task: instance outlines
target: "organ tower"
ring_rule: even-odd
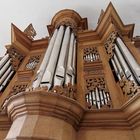
[[[53,17],[50,25],[46,25],[50,36],[42,39],[34,40],[36,32],[31,23],[23,32],[13,24],[11,26],[11,44],[6,46],[7,50],[5,54],[0,60],[0,140],[86,140],[135,140],[139,140],[140,136],[140,116],[139,112],[140,108],[140,67],[139,44],[140,40],[139,37],[133,37],[134,24],[125,25],[120,18],[112,4],[110,3],[105,11],[102,10],[98,22],[96,29],[92,30],[88,30],[88,23],[87,18],[82,18],[76,11],[68,9],[61,10]]]

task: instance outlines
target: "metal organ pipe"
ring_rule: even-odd
[[[118,37],[116,40],[118,46],[126,59],[128,63],[131,67],[131,68],[136,76],[136,78],[139,82],[140,84],[140,66],[139,65],[131,53],[122,40]]]
[[[73,68],[72,63],[73,65],[73,56],[74,42],[74,33],[71,33],[70,43],[68,57],[67,66],[65,80],[65,84],[71,83],[72,80],[73,70],[74,72]]]
[[[37,73],[36,79],[33,83],[33,88],[35,88],[39,87],[41,80],[45,71],[47,65],[52,51],[54,45],[54,41],[55,42],[58,31],[59,30],[55,29],[54,33],[50,41],[47,49],[42,62],[40,67]]]
[[[66,65],[67,57],[66,59],[67,50],[69,49],[68,46],[69,48],[70,33],[70,27],[68,27],[70,26],[66,27],[66,32],[65,30],[64,38],[63,40],[61,49],[57,65],[55,74],[54,79],[54,85],[63,85],[64,81],[64,77],[66,69]]]
[[[10,73],[1,85],[0,87],[0,91],[4,89],[2,88],[4,88],[11,77],[13,75],[14,71],[11,71]]]
[[[53,50],[52,50],[48,64],[42,79],[41,82],[41,87],[44,86],[48,86],[49,89],[52,85],[52,82],[55,69],[55,65],[56,66],[59,53],[63,37],[64,31],[64,26],[60,26],[59,31],[58,29],[58,33],[54,44]]]
[[[0,86],[6,78],[12,70],[12,66],[10,66],[7,70],[2,76],[0,80]]]
[[[111,62],[114,68],[116,74],[119,80],[121,80],[121,77],[118,70],[116,65],[114,61],[115,60],[111,58]]]
[[[125,60],[122,55],[120,51],[121,50],[119,50],[117,45],[115,45],[115,52],[118,57],[119,61],[124,72],[126,77],[127,78],[134,81],[133,74],[132,75],[131,71],[128,66],[126,62],[125,61]]]
[[[76,67],[76,39],[74,40],[73,53],[72,66],[73,70],[72,81],[72,85],[74,85],[75,81]]]
[[[10,65],[11,61],[10,58],[3,66],[1,70],[0,71],[0,77],[1,77]]]
[[[121,77],[124,75],[123,71],[120,64],[118,59],[115,53],[114,52],[113,58],[118,70]]]
[[[6,54],[0,61],[0,70],[9,58],[9,54]]]

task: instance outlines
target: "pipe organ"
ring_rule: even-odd
[[[130,82],[131,80],[132,86],[131,88],[133,88],[139,85],[140,83],[140,67],[139,65],[132,54],[123,41],[117,34],[116,32],[113,32],[109,37],[107,40],[106,44],[105,42],[105,46],[108,56],[109,54],[110,59],[110,63],[112,66],[116,76],[119,82],[122,83],[122,80],[124,83],[124,79],[128,81],[126,84]],[[126,94],[128,94],[127,92]]]
[[[0,92],[2,92],[11,78],[14,73],[14,71],[11,64],[11,59],[8,53],[0,60]]]
[[[41,65],[38,71],[35,79],[33,83],[33,88],[42,87],[47,86],[48,88],[49,89],[55,86],[62,86],[69,83],[73,85],[75,82],[75,70],[76,52],[76,41],[74,33],[71,27],[69,26],[61,25],[57,28],[56,28],[51,38],[43,60]]]

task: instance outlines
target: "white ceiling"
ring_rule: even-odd
[[[19,29],[23,30],[31,23],[32,23],[37,32],[37,38],[42,38],[48,35],[46,25],[50,24],[52,17],[59,11],[66,8],[75,10],[76,11],[82,16],[80,17],[87,17],[88,19],[89,29],[93,29],[96,27],[98,18],[100,14],[101,9],[105,10],[110,1],[110,0],[0,0],[0,56],[2,56],[5,52],[4,46],[8,44],[10,44],[11,34],[11,23],[14,23]],[[112,0],[111,1],[118,12],[124,23],[125,24],[136,23],[135,27],[134,36],[139,35],[140,35],[140,0]]]

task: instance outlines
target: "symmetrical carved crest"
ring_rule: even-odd
[[[92,109],[110,108],[112,107],[110,95],[105,82],[104,77],[92,77],[87,79],[86,80],[86,90],[87,90],[85,95],[86,103],[86,104],[89,109],[93,108]]]
[[[107,53],[110,59],[111,57],[112,59],[113,53],[113,51],[115,46],[114,42],[117,36],[117,32],[113,31],[107,39],[106,43],[105,44],[105,48]]]
[[[95,90],[96,87],[100,88],[99,89],[107,91],[107,89],[104,78],[102,77],[93,77],[86,79],[86,84],[87,92],[92,91],[90,90]]]
[[[18,94],[16,93],[22,92],[26,90],[28,84],[27,83],[25,84],[21,83],[23,84],[18,84],[14,85],[10,93],[10,95],[13,94],[11,95],[16,94]]]
[[[31,56],[29,59],[27,64],[26,65],[26,69],[29,70],[34,70],[39,62],[40,60],[41,55],[37,55],[35,56]]]
[[[32,41],[36,35],[36,32],[32,24],[28,24],[30,25],[24,30],[25,35],[26,34]]]
[[[88,48],[84,48],[84,55],[83,56],[84,62],[88,62],[99,61],[100,59],[99,53],[98,52],[97,47],[86,47]]]
[[[139,92],[140,94],[140,87],[136,85],[133,81],[128,80],[127,78],[123,77],[120,82],[120,87],[121,87],[124,94],[125,95],[127,95],[131,97],[137,93]]]
[[[9,56],[11,57],[11,63],[13,67],[14,70],[16,71],[21,63],[24,57],[18,50],[14,48],[9,48],[11,49],[8,49]]]
[[[77,23],[73,20],[70,18],[66,17],[64,18],[60,21],[58,22],[55,28],[57,28],[61,25],[70,26],[72,29],[74,33],[76,33],[78,28],[77,27]]]
[[[70,84],[63,86],[65,87],[61,86],[55,86],[52,88],[53,89],[49,91],[55,93],[71,98],[74,99],[76,99],[76,95],[75,97],[76,91],[76,87],[69,83]]]

